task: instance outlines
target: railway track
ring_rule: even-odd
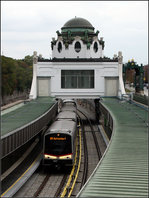
[[[84,168],[83,172],[81,185],[80,188],[80,190],[85,183],[95,168],[101,158],[101,154],[99,142],[98,143],[97,139],[93,125],[89,119],[87,117],[82,111],[78,110],[78,113],[81,120],[82,126],[82,131],[84,146]]]
[[[31,177],[23,186],[14,196],[15,197],[59,197],[62,190],[66,182],[70,172],[70,169],[64,169],[66,168],[60,169],[58,170],[51,167],[52,168],[48,169],[46,167],[45,171],[41,165],[38,169]]]
[[[48,166],[45,170],[41,165],[38,169],[31,177],[27,183],[15,194],[15,197],[62,197],[66,196],[70,197],[72,193],[77,177],[80,168],[79,165],[81,158],[81,144],[80,140],[81,136],[78,135],[77,151],[76,153],[75,162],[72,168],[73,169],[66,167],[62,167],[59,169],[53,167],[49,168]]]
[[[80,189],[81,189],[85,183],[87,179],[88,167],[88,152],[87,145],[87,141],[85,133],[84,125],[82,120],[80,117],[80,122],[82,127],[80,128],[82,128],[82,132],[83,146],[84,155],[83,158],[83,173]]]
[[[86,182],[94,170],[102,156],[106,148],[106,145],[99,130],[97,123],[88,119],[84,112],[78,109],[78,115],[81,127],[81,135],[82,136],[78,135],[78,152],[76,158],[76,163],[72,169],[65,168],[61,169],[47,168],[43,170],[41,165],[38,169],[16,194],[15,193],[14,197],[71,197],[75,197]],[[125,104],[120,104],[123,105]],[[79,133],[80,135],[80,130]]]
[[[55,174],[51,173],[53,174],[47,174],[44,178],[42,182],[38,188],[34,193],[33,197],[59,197],[66,181],[68,176],[68,173],[63,173]]]
[[[97,165],[103,154],[106,148],[106,145],[99,131],[99,129],[97,123],[94,123],[89,120],[87,116],[83,112],[78,109],[78,116],[80,121],[82,134],[82,144],[83,144],[82,148],[82,152],[81,165],[77,181],[74,189],[72,193],[71,197],[76,197],[76,196],[85,183],[92,173]]]

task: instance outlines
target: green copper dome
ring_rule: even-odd
[[[61,29],[61,32],[57,30],[56,32],[58,37],[58,39],[51,42],[51,46],[53,50],[53,46],[56,45],[57,42],[60,37],[61,37],[62,41],[65,46],[65,48],[68,48],[70,44],[72,44],[74,40],[75,40],[77,36],[81,39],[86,46],[88,50],[90,47],[94,40],[94,36],[95,37],[97,38],[99,42],[102,46],[104,49],[104,41],[99,41],[98,37],[99,31],[94,32],[94,28],[91,23],[87,20],[83,18],[77,17],[74,18],[69,20],[68,20]]]
[[[87,20],[83,18],[76,17],[72,19],[71,19],[65,23],[63,27],[62,28],[62,29],[67,28],[89,28],[94,29],[94,28],[91,23]]]
[[[91,31],[89,32],[93,32],[94,30],[94,28],[91,23],[87,20],[83,18],[76,17],[72,19],[71,19],[65,23],[63,27],[61,28],[62,32],[64,32],[68,30],[73,30],[71,31],[76,30],[81,30],[79,31],[84,30],[86,30],[84,29]]]

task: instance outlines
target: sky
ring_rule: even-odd
[[[61,31],[61,27],[69,20],[75,17],[79,17],[87,19],[92,24],[96,31],[99,30],[99,38],[102,37],[105,42],[104,55],[113,59],[113,54],[118,54],[118,51],[122,51],[123,57],[123,62],[125,63],[133,58],[135,62],[140,65],[141,64],[145,65],[148,64],[148,1],[1,1],[1,54],[10,57],[17,59],[21,59],[28,55],[32,55],[35,50],[38,54],[42,54],[43,58],[51,58],[52,56],[51,45],[52,37],[58,38],[56,32],[57,30]]]

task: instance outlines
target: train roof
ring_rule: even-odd
[[[49,134],[50,133],[56,133],[54,132],[58,133],[56,132],[63,133],[67,133],[71,134],[75,132],[76,130],[76,122],[71,120],[59,120],[57,121],[56,121],[50,126],[45,135]]]
[[[63,111],[61,112],[60,112],[56,118],[56,120],[59,119],[70,119],[71,121],[71,119],[76,121],[77,119],[76,113],[75,112],[67,111]]]
[[[76,103],[74,99],[65,99],[64,98],[63,103],[72,103],[76,105]]]
[[[66,104],[68,105],[64,105],[60,110],[61,111],[72,111],[76,112],[76,107],[72,105]]]

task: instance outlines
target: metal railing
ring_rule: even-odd
[[[113,128],[113,119],[111,115],[107,109],[103,106],[101,102],[99,102],[100,115],[100,119],[102,123],[99,124],[102,124],[103,127],[109,139],[110,139],[112,134]]]

